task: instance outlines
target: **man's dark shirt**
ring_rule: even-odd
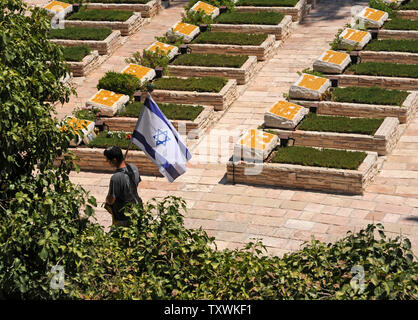
[[[117,169],[115,174],[111,177],[108,196],[114,197],[115,201],[112,207],[114,214],[114,218],[117,220],[127,220],[128,218],[121,212],[121,208],[127,203],[137,203],[135,196],[137,193],[137,187],[140,180],[139,172],[137,167],[133,163],[126,164],[131,167],[134,174],[134,179],[135,187],[131,182],[128,173],[128,169],[125,167]]]

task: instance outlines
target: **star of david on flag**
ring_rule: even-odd
[[[186,162],[191,159],[191,155],[184,143],[181,137],[171,123],[161,111],[149,93],[148,93],[131,138],[131,142],[138,146],[153,162],[159,169],[160,172],[171,182],[186,172]]]
[[[163,131],[159,129],[158,130],[157,134],[153,136],[155,140],[157,146],[161,144],[163,144],[165,146],[168,141],[170,141],[170,137],[169,139],[167,131]]]

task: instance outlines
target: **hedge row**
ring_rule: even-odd
[[[224,24],[245,24],[268,25],[277,25],[281,22],[284,17],[284,14],[270,11],[268,12],[247,13],[243,12],[228,12],[220,15],[215,19],[215,23]]]
[[[360,87],[348,87],[346,88],[336,88],[332,91],[332,95],[331,100],[336,102],[359,103],[365,104],[386,105],[402,106],[402,104],[405,100],[409,94],[407,91],[394,90],[384,89],[376,87],[372,88]]]
[[[236,4],[238,6],[247,6],[266,7],[293,7],[300,1],[298,0],[238,0]]]
[[[384,29],[391,30],[418,30],[418,20],[413,20],[397,18],[392,18],[391,20],[386,22],[383,26]]]
[[[115,92],[121,94],[132,96],[135,92],[141,85],[141,81],[135,76],[130,74],[126,74],[110,71],[109,70],[99,81],[96,89],[103,89]]]
[[[330,132],[359,134],[372,135],[375,133],[382,123],[384,119],[355,118],[353,118],[342,116],[320,116],[313,113],[309,113],[305,118],[298,129],[300,130],[309,131]]]
[[[403,10],[418,10],[418,0],[410,0],[409,2],[400,6],[400,9]]]
[[[196,77],[186,78],[168,77],[166,78],[160,78],[154,81],[155,89],[166,90],[188,91],[207,92],[211,92],[216,93],[220,92],[222,88],[226,85],[228,79],[223,78],[219,77]]]
[[[57,39],[80,40],[92,40],[101,41],[105,39],[112,33],[112,29],[108,28],[102,28],[80,27],[67,27],[64,29],[50,29],[48,37],[51,39]]]
[[[158,105],[163,114],[170,120],[187,120],[194,121],[203,110],[204,108],[201,106],[196,106],[176,104],[171,103],[167,104],[162,103]],[[130,117],[137,118],[139,115],[143,107],[143,102],[135,102],[130,104],[129,104],[122,110],[117,113],[117,116]]]
[[[365,50],[372,51],[380,51],[397,52],[401,52],[418,53],[418,40],[397,40],[393,39],[381,40],[374,39],[366,46]]]
[[[202,32],[197,38],[192,41],[192,43],[199,44],[219,44],[242,45],[251,45],[258,46],[262,44],[266,39],[268,35],[266,34],[249,34],[245,33],[223,32]]]
[[[80,62],[86,56],[90,54],[91,50],[90,48],[84,45],[81,46],[65,47],[62,48],[65,60],[67,61]]]
[[[240,68],[248,59],[248,55],[236,55],[214,54],[204,54],[193,53],[180,55],[170,64],[176,65],[193,66],[218,67]]]
[[[418,78],[418,65],[401,64],[391,63],[367,62],[351,65],[348,70],[353,72],[358,75],[388,76],[389,77],[397,77]]]
[[[83,7],[77,12],[72,14],[65,19],[70,20],[95,21],[125,21],[129,19],[133,15],[133,11],[115,10],[87,9]]]
[[[319,149],[311,147],[297,146],[287,146],[289,147],[279,148],[271,160],[272,163],[281,163],[294,164],[306,166],[323,167],[328,168],[341,169],[356,170],[364,160],[367,155],[365,152],[355,152],[343,150],[329,149]]]

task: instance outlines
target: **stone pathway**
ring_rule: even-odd
[[[357,231],[371,222],[381,222],[391,235],[401,234],[410,238],[414,249],[418,254],[418,161],[416,155],[418,151],[418,118],[414,119],[405,132],[397,147],[387,159],[379,175],[363,196],[353,196],[266,187],[260,187],[226,183],[226,161],[232,154],[233,143],[243,129],[256,127],[262,123],[265,110],[285,93],[298,76],[296,72],[312,66],[313,61],[328,47],[338,29],[350,21],[350,6],[361,4],[365,5],[368,1],[334,0],[322,0],[303,23],[297,26],[292,35],[272,59],[265,63],[255,78],[245,87],[241,87],[242,94],[193,151],[193,158],[188,167],[187,173],[171,184],[162,178],[144,176],[139,186],[140,196],[146,201],[154,197],[159,198],[171,195],[183,197],[187,202],[188,210],[185,221],[187,227],[195,228],[202,227],[216,239],[219,249],[241,247],[252,238],[261,238],[271,254],[281,255],[286,252],[299,249],[300,245],[314,237],[323,241],[333,241],[344,236],[348,230]],[[162,34],[180,18],[183,3],[163,11],[139,32],[127,40],[125,44],[97,70],[85,79],[78,91],[81,103],[94,93],[98,79],[108,70],[120,70],[124,64],[124,59],[152,42],[155,36]],[[85,172],[78,173],[72,172],[71,180],[83,186],[95,196],[100,204],[104,201],[111,175]],[[98,221],[107,228],[111,222],[109,216],[100,206],[97,210]],[[75,98],[62,109],[58,108],[59,114],[69,113],[78,102]]]

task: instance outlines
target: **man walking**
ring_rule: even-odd
[[[110,206],[112,215],[113,225],[122,226],[127,226],[129,223],[129,219],[124,213],[124,206],[129,203],[142,205],[142,201],[137,192],[137,186],[141,180],[138,169],[135,165],[131,163],[127,164],[124,160],[121,148],[113,146],[104,151],[104,155],[109,163],[116,168],[116,171],[111,178],[109,187],[109,191],[106,200],[106,204],[109,209]]]

